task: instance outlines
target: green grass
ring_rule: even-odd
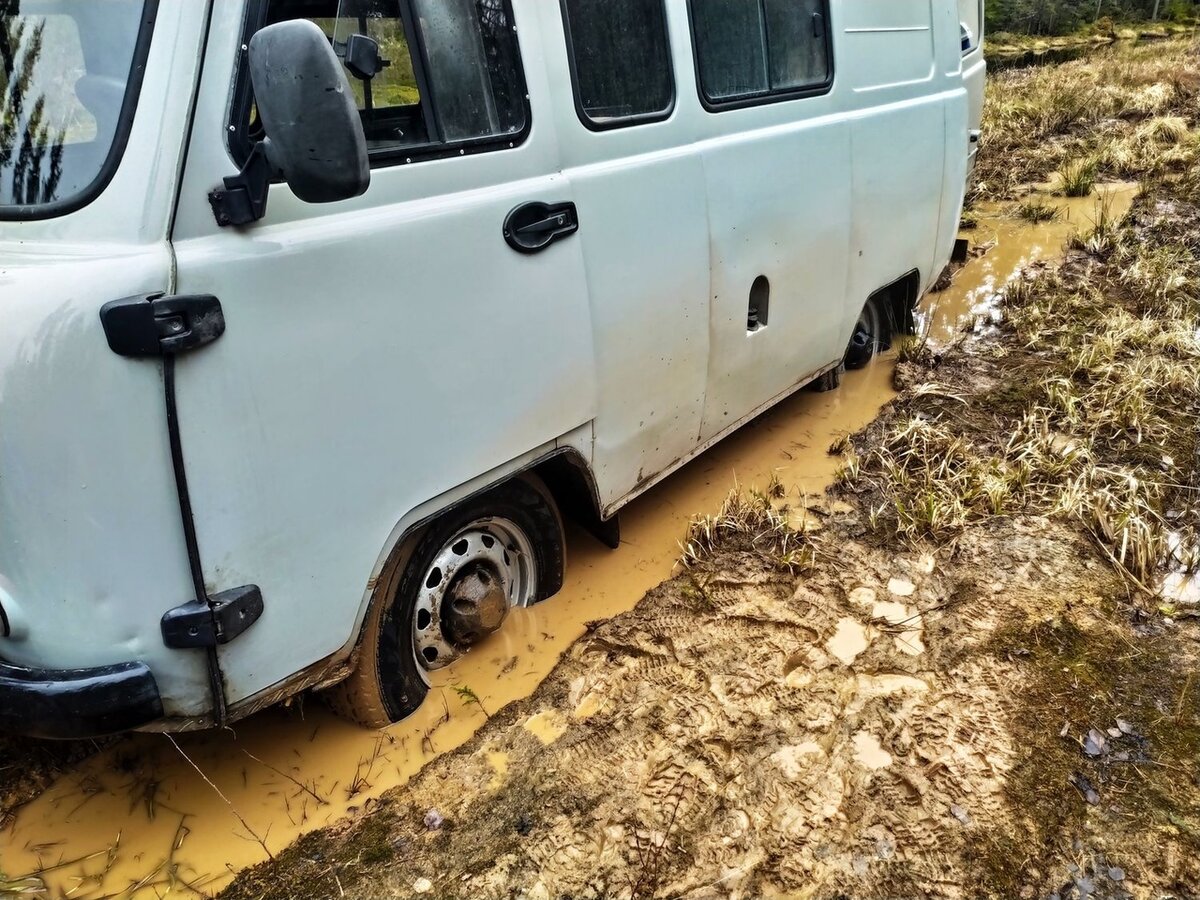
[[[1040,224],[1059,220],[1062,216],[1062,209],[1037,198],[1021,202],[1016,208],[1015,212],[1018,217],[1032,224]]]
[[[1098,163],[1096,159],[1087,158],[1076,160],[1068,160],[1061,165],[1058,170],[1058,188],[1067,198],[1080,198],[1089,196],[1094,190],[1098,172]]]

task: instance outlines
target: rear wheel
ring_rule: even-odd
[[[537,477],[524,476],[492,489],[448,512],[425,530],[389,567],[389,577],[382,579],[364,627],[355,669],[348,679],[328,692],[331,705],[341,714],[368,727],[382,727],[406,717],[418,708],[428,691],[430,673],[457,660],[476,645],[500,629],[511,608],[529,606],[558,592],[564,568],[564,540],[561,520],[549,491]]]
[[[894,334],[893,318],[884,296],[876,296],[869,299],[862,310],[846,353],[845,364],[847,369],[855,370],[865,367],[874,356],[890,349]]]

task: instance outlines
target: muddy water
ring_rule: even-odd
[[[1073,233],[1086,234],[1093,229],[1101,213],[1113,221],[1124,217],[1138,191],[1134,182],[1097,185],[1096,195],[1084,198],[1051,197],[1045,190],[1036,192],[1031,196],[1061,211],[1055,221],[1032,225],[1012,214],[1012,204],[985,203],[976,207],[979,226],[966,234],[974,247],[991,247],[984,255],[973,258],[957,276],[952,289],[927,297],[922,309],[921,324],[936,342],[947,343],[973,322],[993,317],[997,310],[997,296],[1011,277],[1025,265],[1056,255]]]
[[[840,392],[796,395],[656,487],[622,512],[623,547],[612,553],[578,531],[569,532],[570,574],[561,594],[539,608],[517,611],[499,634],[438,677],[420,713],[383,732],[364,731],[339,720],[315,702],[301,708],[272,710],[239,724],[234,732],[181,736],[135,735],[90,760],[24,809],[0,841],[0,867],[11,876],[40,871],[51,889],[78,898],[113,896],[148,898],[172,892],[215,892],[237,871],[288,845],[300,834],[333,822],[408,779],[431,759],[466,742],[493,712],[532,692],[589,622],[625,611],[672,572],[689,516],[716,509],[733,485],[763,485],[775,474],[793,490],[817,496],[827,486],[839,462],[826,452],[833,439],[865,426],[893,396],[891,360],[883,359],[865,371],[847,374]],[[1031,227],[1010,218],[998,206],[985,209],[971,241],[997,241],[990,253],[967,264],[950,289],[930,299],[921,315],[935,339],[948,339],[970,320],[994,309],[994,296],[1020,264],[1051,254],[1073,229],[1085,228],[1096,201],[1056,201],[1069,208],[1065,221]],[[912,612],[903,606],[904,585],[894,585],[879,606],[879,615],[901,621]],[[550,742],[567,724],[534,716],[524,728]],[[847,626],[837,639],[837,655],[856,655],[863,637]],[[881,764],[874,735],[863,735],[857,749],[868,764]],[[1110,188],[1116,213],[1129,205],[1131,187]],[[504,778],[508,758],[489,759],[497,778]],[[896,637],[915,649],[918,632]]]

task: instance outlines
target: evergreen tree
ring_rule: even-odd
[[[1095,22],[1102,17],[1108,17],[1116,21],[1146,21],[1168,18],[1177,20],[1195,15],[1195,0],[985,0],[987,26],[992,31],[1004,31],[1046,35],[1066,33]]]

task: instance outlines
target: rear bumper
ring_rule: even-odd
[[[153,675],[145,664],[132,662],[92,669],[50,670],[18,667],[0,661],[0,732],[52,739],[72,739],[102,736],[130,730],[145,725],[162,717],[164,713],[158,688]]]

